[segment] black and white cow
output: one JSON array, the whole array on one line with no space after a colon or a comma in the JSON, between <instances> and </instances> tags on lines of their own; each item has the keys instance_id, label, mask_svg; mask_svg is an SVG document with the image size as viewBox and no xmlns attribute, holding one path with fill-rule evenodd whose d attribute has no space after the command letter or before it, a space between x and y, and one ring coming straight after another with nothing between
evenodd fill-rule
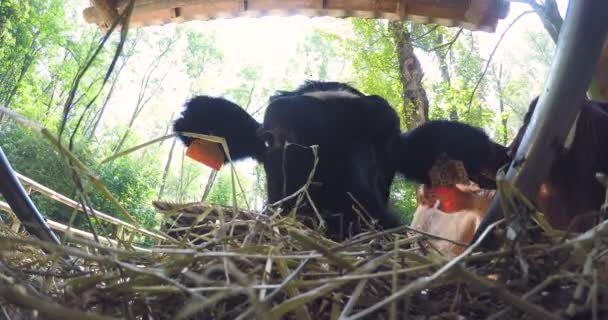
<instances>
[{"instance_id":1,"label":"black and white cow","mask_svg":"<svg viewBox=\"0 0 608 320\"><path fill-rule=\"evenodd\" d=\"M418 162L438 158L437 151L447 148L435 148L436 144L442 144L444 137L439 133L431 137L415 132L439 130L443 127L454 125L450 122L431 122L403 136L400 131L399 118L394 110L382 97L364 94L345 84L334 82L322 82L310 81L293 91L280 91L269 99L263 123L259 123L237 105L223 98L200 96L191 99L174 126L175 132L190 132L220 136L226 139L232 160L252 158L263 164L266 172L268 201L274 203L297 191L306 183L315 159L309 146L318 144L318 163L309 191L314 204L321 210L328 227L328 235L340 239L347 235L347 229L356 234L362 228L355 210L354 197L383 228L390 228L402 224L400 217L388 209L389 188L397 171L414 181L424 180L429 175L425 165L420 166ZM493 144L482 131L475 131L470 139L472 143L467 149L456 145L446 154L455 153L466 157L468 152L490 154ZM471 162L467 169L472 176L485 170L484 163ZM181 134L180 139L188 146L197 140ZM287 201L286 206L292 206L294 201ZM479 158L469 155L473 161Z\"/></svg>"}]
</instances>

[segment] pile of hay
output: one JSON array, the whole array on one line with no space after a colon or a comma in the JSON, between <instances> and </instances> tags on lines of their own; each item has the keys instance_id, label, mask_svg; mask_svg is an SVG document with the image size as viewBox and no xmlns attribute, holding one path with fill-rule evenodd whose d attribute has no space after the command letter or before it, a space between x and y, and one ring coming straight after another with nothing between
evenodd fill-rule
<instances>
[{"instance_id":1,"label":"pile of hay","mask_svg":"<svg viewBox=\"0 0 608 320\"><path fill-rule=\"evenodd\" d=\"M55 246L13 232L0 224L0 319L116 319L470 319L565 319L569 315L584 319L598 319L606 316L606 254L608 250L606 221L583 235L543 234L535 224L521 217L497 225L506 239L500 250L483 252L472 246L456 259L447 259L422 244L426 236L403 227L386 231L368 231L342 243L334 242L290 217L270 215L195 204L179 206L155 203L162 211L188 213L200 219L188 235L196 244L177 241L160 244L147 252L110 248L76 239L71 239L71 245Z\"/></svg>"}]
</instances>

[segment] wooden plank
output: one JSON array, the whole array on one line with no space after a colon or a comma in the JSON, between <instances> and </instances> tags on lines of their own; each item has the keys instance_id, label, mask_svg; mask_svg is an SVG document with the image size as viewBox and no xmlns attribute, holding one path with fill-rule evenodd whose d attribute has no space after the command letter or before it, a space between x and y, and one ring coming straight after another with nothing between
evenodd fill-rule
<instances>
[{"instance_id":1,"label":"wooden plank","mask_svg":"<svg viewBox=\"0 0 608 320\"><path fill-rule=\"evenodd\" d=\"M47 223L51 229L65 233L69 229L72 234L85 239L94 241L95 238L93 234L73 227L68 228L68 226L55 221L49 219L45 219ZM118 245L118 241L102 236L98 236L99 241L103 244L112 246L117 247ZM0 201L0 210L7 212L12 212L11 208L6 202ZM150 250L135 246L131 246L137 251L144 251L149 252Z\"/></svg>"},{"instance_id":2,"label":"wooden plank","mask_svg":"<svg viewBox=\"0 0 608 320\"><path fill-rule=\"evenodd\" d=\"M11 224L11 230L16 233L18 233L21 226L21 224L19 220L18 219L14 219Z\"/></svg>"},{"instance_id":3,"label":"wooden plank","mask_svg":"<svg viewBox=\"0 0 608 320\"><path fill-rule=\"evenodd\" d=\"M120 225L121 226L117 226L116 234L116 238L120 240L124 240L124 226Z\"/></svg>"},{"instance_id":4,"label":"wooden plank","mask_svg":"<svg viewBox=\"0 0 608 320\"><path fill-rule=\"evenodd\" d=\"M340 10L361 11L371 11L391 13L395 13L398 6L398 0L383 1L361 0L325 0L325 8L328 9Z\"/></svg>"},{"instance_id":5,"label":"wooden plank","mask_svg":"<svg viewBox=\"0 0 608 320\"><path fill-rule=\"evenodd\" d=\"M33 180L18 173L16 173L17 176L22 183L27 186L33 188L31 189L67 206L76 209L80 212L84 212L81 205L77 202L63 195L40 184ZM154 233L148 230L136 226L117 218L111 216L97 210L93 209L94 213L99 219L115 225L121 225L127 228L148 236L160 239L166 239L162 235Z\"/></svg>"},{"instance_id":6,"label":"wooden plank","mask_svg":"<svg viewBox=\"0 0 608 320\"><path fill-rule=\"evenodd\" d=\"M247 4L247 11L258 11L281 10L288 10L297 8L298 9L315 9L316 7L312 1L306 0L285 0L278 2L275 0L248 0Z\"/></svg>"},{"instance_id":7,"label":"wooden plank","mask_svg":"<svg viewBox=\"0 0 608 320\"><path fill-rule=\"evenodd\" d=\"M298 14L310 16L356 17L364 18L407 19L421 23L436 23L448 26L460 26L473 30L494 31L499 18L504 18L508 10L508 3L503 0L280 0L173 0L138 0L135 4L130 23L133 27L145 25L155 25L174 22L178 23L191 20L206 20L218 18L231 18L239 16L258 17L268 15L289 15ZM95 7L89 7L82 13L87 22L100 24L103 20ZM120 1L119 5L119 13L124 5Z\"/></svg>"},{"instance_id":8,"label":"wooden plank","mask_svg":"<svg viewBox=\"0 0 608 320\"><path fill-rule=\"evenodd\" d=\"M69 227L65 225L49 219L47 219L47 223L48 223L51 229L64 233L69 231L70 235L76 236L85 239L93 241L95 240L95 236L91 233L73 227ZM102 244L113 247L118 247L119 244L118 241L102 236L98 236L99 242ZM151 252L151 250L143 248L136 246L131 246L135 251L144 252Z\"/></svg>"},{"instance_id":9,"label":"wooden plank","mask_svg":"<svg viewBox=\"0 0 608 320\"><path fill-rule=\"evenodd\" d=\"M0 201L0 211L6 211L4 212L12 213L12 209L10 207L6 202Z\"/></svg>"},{"instance_id":10,"label":"wooden plank","mask_svg":"<svg viewBox=\"0 0 608 320\"><path fill-rule=\"evenodd\" d=\"M101 23L102 28L108 28L117 20L119 16L117 10L110 4L109 0L90 0L100 17L103 22Z\"/></svg>"},{"instance_id":11,"label":"wooden plank","mask_svg":"<svg viewBox=\"0 0 608 320\"><path fill-rule=\"evenodd\" d=\"M69 228L68 226L52 220L46 219L49 226L53 230L65 233L69 230L72 234L78 237L93 241L95 238L93 234L73 227ZM118 241L102 236L98 236L100 243L110 246L114 247L118 247Z\"/></svg>"}]
</instances>

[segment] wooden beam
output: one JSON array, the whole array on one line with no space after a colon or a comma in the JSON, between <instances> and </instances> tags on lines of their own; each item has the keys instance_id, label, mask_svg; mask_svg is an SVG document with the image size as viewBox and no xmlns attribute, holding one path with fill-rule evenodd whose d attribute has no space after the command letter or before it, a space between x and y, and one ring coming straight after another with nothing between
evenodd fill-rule
<instances>
[{"instance_id":1,"label":"wooden beam","mask_svg":"<svg viewBox=\"0 0 608 320\"><path fill-rule=\"evenodd\" d=\"M34 191L44 195L49 198L61 203L69 207L76 209L80 212L84 212L82 206L77 202L55 191L48 188L29 178L17 173L17 177L26 187L30 187ZM138 232L147 236L165 240L166 238L161 235L136 226L117 218L111 216L102 212L93 209L94 213L99 219L118 226L123 226L127 228Z\"/></svg>"},{"instance_id":2,"label":"wooden beam","mask_svg":"<svg viewBox=\"0 0 608 320\"><path fill-rule=\"evenodd\" d=\"M131 27L163 24L174 22L179 23L191 20L208 20L218 18L231 18L242 16L259 17L269 15L291 15L295 14L311 16L354 17L364 18L405 19L420 23L436 23L448 26L459 26L469 29L493 32L499 19L504 17L508 11L508 2L504 0L472 0L471 6L466 5L470 2L466 0L383 0L241 0L136 0L130 22ZM100 24L106 20L96 6L84 9L83 15L86 22ZM116 6L119 14L123 9L125 0L120 0Z\"/></svg>"},{"instance_id":3,"label":"wooden beam","mask_svg":"<svg viewBox=\"0 0 608 320\"><path fill-rule=\"evenodd\" d=\"M397 3L396 13L401 17L407 16L406 15L409 10L408 5L409 0L399 0Z\"/></svg>"},{"instance_id":4,"label":"wooden beam","mask_svg":"<svg viewBox=\"0 0 608 320\"><path fill-rule=\"evenodd\" d=\"M118 19L119 15L117 10L110 2L110 0L90 0L98 14L102 21L100 25L103 28L108 28Z\"/></svg>"},{"instance_id":5,"label":"wooden beam","mask_svg":"<svg viewBox=\"0 0 608 320\"><path fill-rule=\"evenodd\" d=\"M94 234L72 227L68 227L68 226L52 220L48 219L47 218L47 222L52 229L64 233L69 232L74 235L78 237L93 241L95 240ZM97 237L102 244L114 247L118 247L118 241L102 236Z\"/></svg>"},{"instance_id":6,"label":"wooden beam","mask_svg":"<svg viewBox=\"0 0 608 320\"><path fill-rule=\"evenodd\" d=\"M68 228L71 234L84 239L90 240L94 240L95 238L93 234L73 227L68 227L68 226L52 220L46 219L47 223L51 229L64 233L68 231ZM100 242L105 245L111 246L118 247L118 241L101 236L97 236ZM0 210L7 212L12 213L10 206L6 203L0 200ZM135 246L131 246L137 251L144 251L149 252L150 250ZM12 230L16 232L18 231Z\"/></svg>"},{"instance_id":7,"label":"wooden beam","mask_svg":"<svg viewBox=\"0 0 608 320\"><path fill-rule=\"evenodd\" d=\"M70 236L74 236L88 240L95 241L95 236L91 233L73 227L69 227L65 225L49 219L47 219L48 224L53 230L61 232ZM118 241L102 236L97 236L97 238L102 244L113 247L118 247L119 245ZM135 251L144 252L151 252L151 250L143 248L136 246L131 246Z\"/></svg>"},{"instance_id":8,"label":"wooden beam","mask_svg":"<svg viewBox=\"0 0 608 320\"><path fill-rule=\"evenodd\" d=\"M483 23L484 19L486 19L491 8L491 3L486 0L471 0L467 9L465 13L465 19L477 25Z\"/></svg>"}]
</instances>

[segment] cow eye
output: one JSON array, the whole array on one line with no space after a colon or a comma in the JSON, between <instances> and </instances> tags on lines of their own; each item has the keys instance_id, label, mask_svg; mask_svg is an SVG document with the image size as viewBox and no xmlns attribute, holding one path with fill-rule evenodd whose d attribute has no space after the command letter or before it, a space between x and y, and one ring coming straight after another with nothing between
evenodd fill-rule
<instances>
[{"instance_id":1,"label":"cow eye","mask_svg":"<svg viewBox=\"0 0 608 320\"><path fill-rule=\"evenodd\" d=\"M274 138L273 134L269 131L267 131L263 133L262 137L266 148L271 148L273 145L274 147Z\"/></svg>"}]
</instances>

